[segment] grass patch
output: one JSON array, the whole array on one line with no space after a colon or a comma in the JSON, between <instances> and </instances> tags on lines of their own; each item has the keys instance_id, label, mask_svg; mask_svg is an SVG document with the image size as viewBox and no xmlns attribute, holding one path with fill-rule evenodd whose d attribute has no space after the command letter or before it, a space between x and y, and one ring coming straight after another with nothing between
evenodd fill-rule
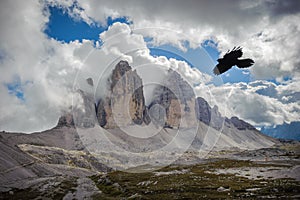
<instances>
[{"instance_id":1,"label":"grass patch","mask_svg":"<svg viewBox=\"0 0 300 200\"><path fill-rule=\"evenodd\" d=\"M248 161L225 160L218 160L214 162L189 166L169 166L159 170L164 172L176 170L186 170L189 172L182 174L178 174L155 176L155 173L138 173L138 174L122 172L118 171L109 173L106 176L100 175L90 177L96 184L99 189L103 192L102 197L105 199L118 199L127 198L135 194L138 194L140 199L188 199L215 198L219 199L234 198L249 198L250 193L246 191L246 189L253 188L261 188L263 189L251 192L251 197L255 198L259 198L271 193L277 197L290 197L299 194L300 191L298 182L292 179L281 179L269 180L262 179L258 180L254 180L242 177L238 177L232 174L218 175L206 172L216 169L221 169L241 167L259 167L262 165ZM230 191L222 192L216 191L221 186L225 188L230 188ZM113 183L118 183L119 187L115 187ZM273 188L277 188L273 192Z\"/></svg>"}]
</instances>

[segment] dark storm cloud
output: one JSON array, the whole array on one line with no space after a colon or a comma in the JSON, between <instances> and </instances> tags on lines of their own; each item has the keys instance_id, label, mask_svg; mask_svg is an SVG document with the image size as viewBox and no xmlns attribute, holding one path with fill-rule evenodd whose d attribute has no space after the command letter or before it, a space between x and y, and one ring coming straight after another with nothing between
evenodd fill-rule
<instances>
[{"instance_id":1,"label":"dark storm cloud","mask_svg":"<svg viewBox=\"0 0 300 200\"><path fill-rule=\"evenodd\" d=\"M269 11L272 16L279 16L283 15L296 14L300 12L300 1L296 0L278 0L274 1L268 1L264 2L264 4Z\"/></svg>"}]
</instances>

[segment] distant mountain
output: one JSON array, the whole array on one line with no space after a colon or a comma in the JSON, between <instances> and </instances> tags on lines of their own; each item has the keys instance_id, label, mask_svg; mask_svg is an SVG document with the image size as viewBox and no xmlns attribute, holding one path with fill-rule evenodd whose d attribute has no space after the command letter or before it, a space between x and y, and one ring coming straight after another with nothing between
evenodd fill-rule
<instances>
[{"instance_id":1,"label":"distant mountain","mask_svg":"<svg viewBox=\"0 0 300 200\"><path fill-rule=\"evenodd\" d=\"M290 123L291 124L285 123L281 125L277 125L276 127L263 127L261 128L261 132L267 135L275 138L286 139L296 140L300 141L300 122L292 122Z\"/></svg>"}]
</instances>

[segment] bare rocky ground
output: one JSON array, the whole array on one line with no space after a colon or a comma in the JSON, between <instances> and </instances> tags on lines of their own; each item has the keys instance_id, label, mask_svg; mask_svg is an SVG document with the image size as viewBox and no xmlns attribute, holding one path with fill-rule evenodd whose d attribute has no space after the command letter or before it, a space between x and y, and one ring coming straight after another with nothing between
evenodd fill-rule
<instances>
[{"instance_id":1,"label":"bare rocky ground","mask_svg":"<svg viewBox=\"0 0 300 200\"><path fill-rule=\"evenodd\" d=\"M201 199L205 198L230 199L282 198L299 199L300 187L299 169L300 142L279 142L270 147L250 150L235 148L219 149L208 152L197 151L193 148L187 151L174 163L162 168L158 165L145 165L130 167L126 171L113 170L103 162L99 162L96 156L117 157L108 153L99 155L87 151L81 141L75 129L70 127L60 127L45 132L32 134L0 133L0 160L0 199L160 199ZM125 162L123 157L118 157L114 160L122 167Z\"/></svg>"}]
</instances>

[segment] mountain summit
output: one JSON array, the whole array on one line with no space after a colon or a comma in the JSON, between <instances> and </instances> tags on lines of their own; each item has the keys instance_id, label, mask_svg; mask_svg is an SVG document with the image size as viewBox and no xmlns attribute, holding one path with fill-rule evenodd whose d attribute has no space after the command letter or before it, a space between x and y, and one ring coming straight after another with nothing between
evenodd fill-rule
<instances>
[{"instance_id":1,"label":"mountain summit","mask_svg":"<svg viewBox=\"0 0 300 200\"><path fill-rule=\"evenodd\" d=\"M110 90L108 92L106 96L101 98L98 102L97 109L97 115L98 121L101 127L108 128L114 128L118 126L126 126L134 124L140 125L144 123L149 123L145 103L142 80L135 70L132 70L127 61L120 61L112 72L110 79L108 81Z\"/></svg>"}]
</instances>

